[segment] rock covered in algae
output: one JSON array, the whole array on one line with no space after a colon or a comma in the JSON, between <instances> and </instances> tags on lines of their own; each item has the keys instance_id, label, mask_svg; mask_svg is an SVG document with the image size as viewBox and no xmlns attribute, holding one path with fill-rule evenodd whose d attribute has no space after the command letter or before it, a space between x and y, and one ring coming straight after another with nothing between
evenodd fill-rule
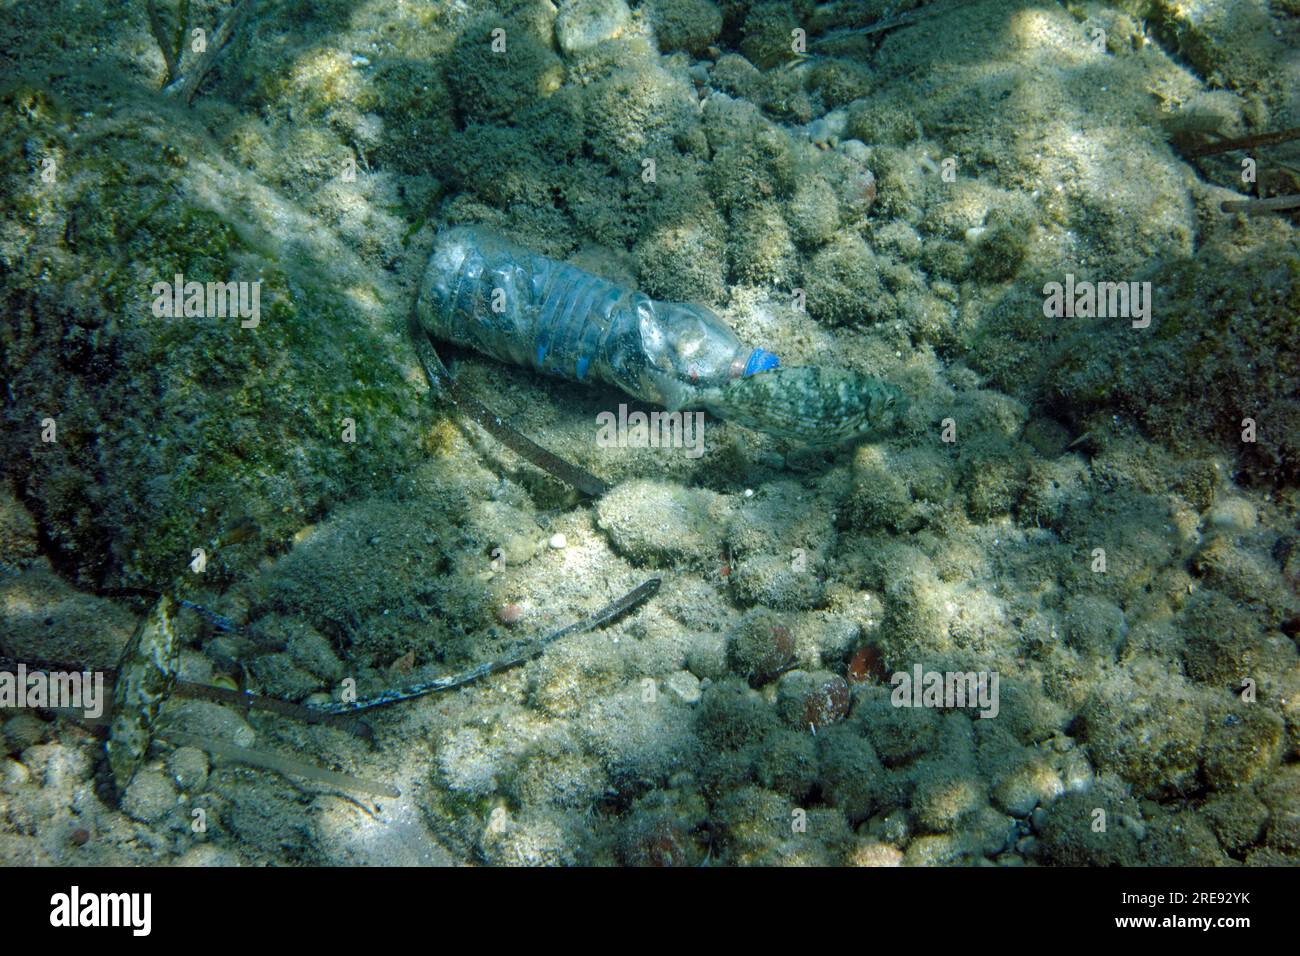
<instances>
[{"instance_id":1,"label":"rock covered in algae","mask_svg":"<svg viewBox=\"0 0 1300 956\"><path fill-rule=\"evenodd\" d=\"M727 497L705 489L688 489L653 480L632 480L617 485L597 503L597 522L616 549L638 564L679 564L696 567L720 567L725 519L735 505Z\"/></svg>"},{"instance_id":2,"label":"rock covered in algae","mask_svg":"<svg viewBox=\"0 0 1300 956\"><path fill-rule=\"evenodd\" d=\"M556 39L561 50L566 56L586 52L620 36L627 27L631 16L630 10L624 0L564 0L560 6L555 27Z\"/></svg>"}]
</instances>

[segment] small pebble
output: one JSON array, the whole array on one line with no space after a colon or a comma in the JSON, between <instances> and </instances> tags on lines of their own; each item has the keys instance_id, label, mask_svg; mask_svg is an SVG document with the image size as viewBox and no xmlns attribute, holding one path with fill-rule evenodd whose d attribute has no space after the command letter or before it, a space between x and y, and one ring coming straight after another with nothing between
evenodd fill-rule
<instances>
[{"instance_id":1,"label":"small pebble","mask_svg":"<svg viewBox=\"0 0 1300 956\"><path fill-rule=\"evenodd\" d=\"M537 537L525 534L512 534L507 537L500 548L499 554L494 552L493 558L499 557L504 560L507 567L521 565L533 559L539 551L539 541Z\"/></svg>"},{"instance_id":2,"label":"small pebble","mask_svg":"<svg viewBox=\"0 0 1300 956\"><path fill-rule=\"evenodd\" d=\"M669 675L665 682L667 688L686 704L696 704L701 698L701 687L699 679L689 671L681 670Z\"/></svg>"},{"instance_id":3,"label":"small pebble","mask_svg":"<svg viewBox=\"0 0 1300 956\"><path fill-rule=\"evenodd\" d=\"M144 823L156 823L164 818L176 804L177 792L171 781L165 777L160 770L146 769L139 771L129 785L121 801L121 809L130 817Z\"/></svg>"},{"instance_id":4,"label":"small pebble","mask_svg":"<svg viewBox=\"0 0 1300 956\"><path fill-rule=\"evenodd\" d=\"M814 730L841 721L848 713L851 702L850 692L847 682L841 677L834 675L819 683L804 699L803 723Z\"/></svg>"},{"instance_id":5,"label":"small pebble","mask_svg":"<svg viewBox=\"0 0 1300 956\"><path fill-rule=\"evenodd\" d=\"M838 148L843 154L865 166L872 158L872 149L858 139L849 139L840 141Z\"/></svg>"},{"instance_id":6,"label":"small pebble","mask_svg":"<svg viewBox=\"0 0 1300 956\"><path fill-rule=\"evenodd\" d=\"M562 4L555 25L556 40L565 57L593 49L622 35L631 17L631 13L625 0L570 0Z\"/></svg>"},{"instance_id":7,"label":"small pebble","mask_svg":"<svg viewBox=\"0 0 1300 956\"><path fill-rule=\"evenodd\" d=\"M29 782L30 778L30 772L22 763L6 757L0 765L0 788L7 790L13 790Z\"/></svg>"},{"instance_id":8,"label":"small pebble","mask_svg":"<svg viewBox=\"0 0 1300 956\"><path fill-rule=\"evenodd\" d=\"M556 533L551 536L548 541L548 546L554 550L561 550L567 547L567 537L562 533Z\"/></svg>"},{"instance_id":9,"label":"small pebble","mask_svg":"<svg viewBox=\"0 0 1300 956\"><path fill-rule=\"evenodd\" d=\"M1229 497L1216 502L1209 512L1208 521L1211 526L1224 529L1231 532L1244 532L1255 528L1258 522L1258 512L1251 502L1241 497Z\"/></svg>"},{"instance_id":10,"label":"small pebble","mask_svg":"<svg viewBox=\"0 0 1300 956\"><path fill-rule=\"evenodd\" d=\"M166 766L174 782L183 791L188 792L202 790L208 778L209 762L206 753L194 747L180 747L169 756Z\"/></svg>"},{"instance_id":11,"label":"small pebble","mask_svg":"<svg viewBox=\"0 0 1300 956\"><path fill-rule=\"evenodd\" d=\"M20 713L9 719L4 725L3 736L13 752L20 752L46 739L48 726L32 714Z\"/></svg>"}]
</instances>

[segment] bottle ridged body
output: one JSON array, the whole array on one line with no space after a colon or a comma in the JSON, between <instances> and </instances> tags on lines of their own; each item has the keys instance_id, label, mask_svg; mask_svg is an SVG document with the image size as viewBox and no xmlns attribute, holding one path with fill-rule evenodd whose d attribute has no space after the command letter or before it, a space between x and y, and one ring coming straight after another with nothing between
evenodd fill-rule
<instances>
[{"instance_id":1,"label":"bottle ridged body","mask_svg":"<svg viewBox=\"0 0 1300 956\"><path fill-rule=\"evenodd\" d=\"M505 361L576 381L602 381L641 399L676 409L706 403L709 391L756 369L753 356L771 354L746 348L718 317L700 305L659 301L568 264L534 253L477 227L459 227L445 231L438 240L422 282L419 303L419 319L430 334Z\"/></svg>"}]
</instances>

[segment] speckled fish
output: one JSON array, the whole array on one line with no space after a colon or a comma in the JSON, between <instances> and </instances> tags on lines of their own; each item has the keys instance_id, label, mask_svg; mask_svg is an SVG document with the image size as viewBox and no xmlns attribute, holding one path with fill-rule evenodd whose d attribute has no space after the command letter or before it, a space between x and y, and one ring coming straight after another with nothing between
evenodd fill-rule
<instances>
[{"instance_id":1,"label":"speckled fish","mask_svg":"<svg viewBox=\"0 0 1300 956\"><path fill-rule=\"evenodd\" d=\"M701 305L659 301L562 262L532 252L478 227L457 227L444 231L438 238L421 284L416 313L423 328L433 337L465 346L503 361L572 380L604 382L640 399L676 410L701 409L750 428L812 447L831 447L888 427L905 403L896 387L858 372L809 368L781 368L776 354L745 345L717 315Z\"/></svg>"},{"instance_id":2,"label":"speckled fish","mask_svg":"<svg viewBox=\"0 0 1300 956\"><path fill-rule=\"evenodd\" d=\"M175 684L179 661L179 640L173 624L174 604L172 599L163 594L139 625L124 649L118 667L113 696L113 716L106 748L109 763L119 794L125 791L148 751L162 704L170 695Z\"/></svg>"},{"instance_id":3,"label":"speckled fish","mask_svg":"<svg viewBox=\"0 0 1300 956\"><path fill-rule=\"evenodd\" d=\"M774 370L726 383L720 390L716 414L749 428L785 438L808 447L833 447L847 441L868 437L891 427L907 407L907 402L901 391L891 384L856 371L813 367L795 367Z\"/></svg>"}]
</instances>

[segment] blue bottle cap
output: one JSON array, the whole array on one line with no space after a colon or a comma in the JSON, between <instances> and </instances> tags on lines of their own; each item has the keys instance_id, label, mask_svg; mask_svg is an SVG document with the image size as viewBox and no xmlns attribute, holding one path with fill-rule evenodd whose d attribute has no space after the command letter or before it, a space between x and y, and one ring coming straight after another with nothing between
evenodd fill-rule
<instances>
[{"instance_id":1,"label":"blue bottle cap","mask_svg":"<svg viewBox=\"0 0 1300 956\"><path fill-rule=\"evenodd\" d=\"M779 357L773 353L757 347L751 354L742 373L744 377L779 367L780 363Z\"/></svg>"}]
</instances>

